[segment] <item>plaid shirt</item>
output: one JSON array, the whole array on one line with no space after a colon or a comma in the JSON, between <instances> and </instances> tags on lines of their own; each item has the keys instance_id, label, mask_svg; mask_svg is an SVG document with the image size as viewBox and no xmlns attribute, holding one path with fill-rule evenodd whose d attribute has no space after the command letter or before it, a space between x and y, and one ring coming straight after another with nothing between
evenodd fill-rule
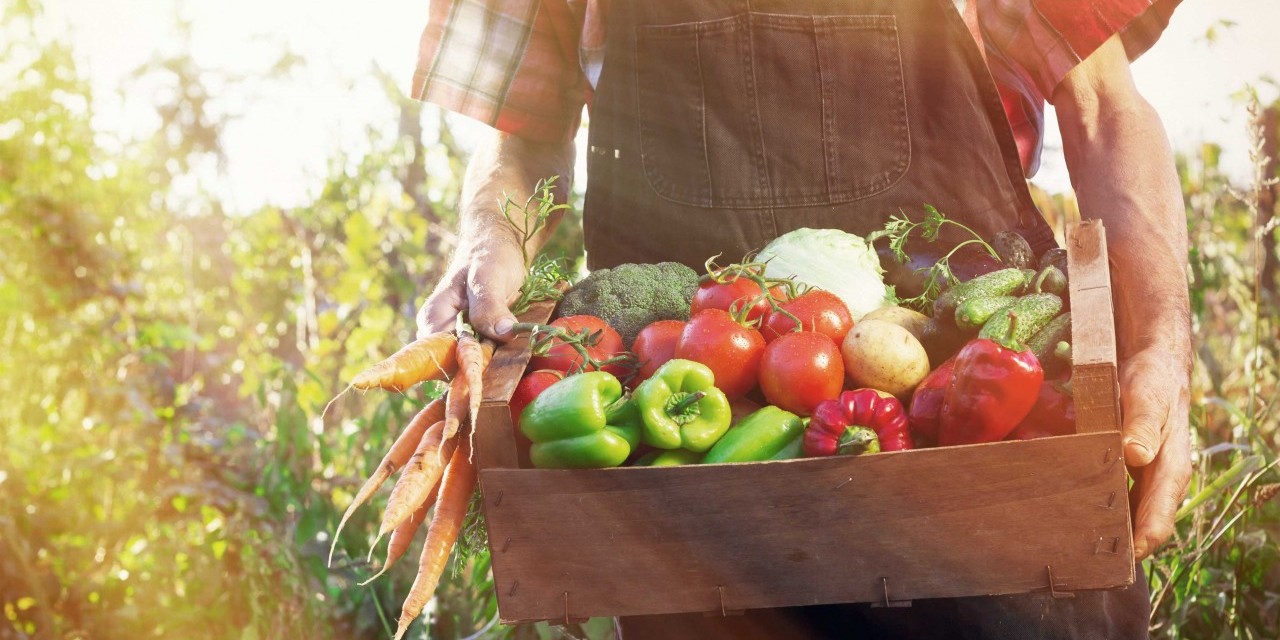
<instances>
[{"instance_id":1,"label":"plaid shirt","mask_svg":"<svg viewBox=\"0 0 1280 640\"><path fill-rule=\"evenodd\" d=\"M583 104L588 103L603 62L608 0L432 0L411 94L513 134L540 141L562 140L577 129ZM1028 176L1038 168L1045 102L1068 72L1114 34L1120 33L1131 60L1154 44L1180 0L953 0L982 49L998 88Z\"/></svg>"}]
</instances>

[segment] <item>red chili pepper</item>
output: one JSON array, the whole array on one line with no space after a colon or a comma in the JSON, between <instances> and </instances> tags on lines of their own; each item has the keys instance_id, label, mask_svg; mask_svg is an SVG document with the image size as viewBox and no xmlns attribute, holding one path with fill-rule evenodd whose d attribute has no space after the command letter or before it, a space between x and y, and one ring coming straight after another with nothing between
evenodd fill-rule
<instances>
[{"instance_id":1,"label":"red chili pepper","mask_svg":"<svg viewBox=\"0 0 1280 640\"><path fill-rule=\"evenodd\" d=\"M1036 402L1044 374L1036 356L1013 338L1017 318L1013 317L1008 335L999 342L983 338L975 339L966 344L956 356L953 375L945 394L939 426L938 442L942 446L992 442L1004 439L1028 414Z\"/></svg>"},{"instance_id":2,"label":"red chili pepper","mask_svg":"<svg viewBox=\"0 0 1280 640\"><path fill-rule=\"evenodd\" d=\"M936 446L938 438L939 419L946 390L950 383L955 361L953 357L928 374L917 386L913 392L908 411L908 421L913 439L923 447Z\"/></svg>"},{"instance_id":3,"label":"red chili pepper","mask_svg":"<svg viewBox=\"0 0 1280 640\"><path fill-rule=\"evenodd\" d=\"M1029 413L1007 438L1023 440L1044 437L1066 435L1076 433L1074 401L1071 392L1071 384L1069 380L1043 381L1035 404Z\"/></svg>"},{"instance_id":4,"label":"red chili pepper","mask_svg":"<svg viewBox=\"0 0 1280 640\"><path fill-rule=\"evenodd\" d=\"M865 436L859 433L859 429L870 429L875 433L879 441L878 451L895 451L915 448L908 428L905 410L899 401L891 395L872 389L859 389L844 392L837 398L823 401L816 406L804 435L803 449L807 456L815 457L857 452L858 448L866 446Z\"/></svg>"}]
</instances>

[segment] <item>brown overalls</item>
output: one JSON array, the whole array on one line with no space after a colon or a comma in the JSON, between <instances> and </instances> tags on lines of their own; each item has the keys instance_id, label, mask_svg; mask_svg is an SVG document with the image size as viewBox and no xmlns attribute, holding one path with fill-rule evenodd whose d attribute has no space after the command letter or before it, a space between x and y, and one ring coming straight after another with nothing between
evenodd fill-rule
<instances>
[{"instance_id":1,"label":"brown overalls","mask_svg":"<svg viewBox=\"0 0 1280 640\"><path fill-rule=\"evenodd\" d=\"M1054 245L1053 233L1031 200L1007 118L982 54L951 0L611 0L606 55L590 113L588 181L584 217L588 266L593 269L629 262L679 261L699 269L712 254L734 259L761 248L776 236L801 227L838 228L866 236L899 211L919 219L927 202L990 239L999 230L1014 229L1026 237L1037 254ZM757 611L727 618L690 615L622 619L626 639L826 637L1123 638L1146 637L1147 607L1145 579L1133 587L1119 592L1082 593L1064 602L1037 595L922 601L907 609L870 609L864 606L811 607ZM903 269L882 258L891 282L912 290L911 269L934 261L938 254L929 244L910 244L914 262ZM945 236L935 247L954 246L954 237Z\"/></svg>"}]
</instances>

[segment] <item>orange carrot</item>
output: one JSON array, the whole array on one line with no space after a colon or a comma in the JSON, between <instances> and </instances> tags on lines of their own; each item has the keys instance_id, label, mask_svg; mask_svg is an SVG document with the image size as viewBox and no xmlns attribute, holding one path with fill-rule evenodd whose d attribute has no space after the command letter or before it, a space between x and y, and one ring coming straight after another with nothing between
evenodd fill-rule
<instances>
[{"instance_id":1,"label":"orange carrot","mask_svg":"<svg viewBox=\"0 0 1280 640\"><path fill-rule=\"evenodd\" d=\"M439 484L437 484L422 504L409 519L397 527L391 534L388 544L387 556L381 569L371 577L359 585L365 586L384 573L406 553L416 533L427 517L429 510L436 502Z\"/></svg>"},{"instance_id":2,"label":"orange carrot","mask_svg":"<svg viewBox=\"0 0 1280 640\"><path fill-rule=\"evenodd\" d=\"M392 490L374 546L383 536L392 531L411 516L424 501L441 476L445 462L452 455L456 446L456 440L442 441L443 421L434 424L428 429Z\"/></svg>"},{"instance_id":3,"label":"orange carrot","mask_svg":"<svg viewBox=\"0 0 1280 640\"><path fill-rule=\"evenodd\" d=\"M443 439L448 440L457 434L463 419L467 415L469 406L473 426L482 398L482 382L484 371L493 353L493 346L487 342L483 344L469 333L463 333L459 338L457 344L457 360L460 366L448 392Z\"/></svg>"},{"instance_id":4,"label":"orange carrot","mask_svg":"<svg viewBox=\"0 0 1280 640\"><path fill-rule=\"evenodd\" d=\"M361 390L376 388L399 392L423 381L437 379L452 375L457 366L455 345L457 340L451 332L439 332L419 339L407 345L383 361L357 375L351 382L351 386Z\"/></svg>"},{"instance_id":5,"label":"orange carrot","mask_svg":"<svg viewBox=\"0 0 1280 640\"><path fill-rule=\"evenodd\" d=\"M437 587L452 549L461 530L477 480L475 465L470 460L470 444L468 438L458 438L461 442L454 452L442 480L435 512L429 527L419 562L418 573L402 607L394 640L400 640L413 620L419 616Z\"/></svg>"},{"instance_id":6,"label":"orange carrot","mask_svg":"<svg viewBox=\"0 0 1280 640\"><path fill-rule=\"evenodd\" d=\"M357 508L368 500L385 481L406 463L421 441L429 426L440 421L444 413L444 400L438 399L429 404L416 414L409 424L398 437L380 463L377 469L359 489L354 500L345 511L334 534L329 555L329 565L339 536L346 523Z\"/></svg>"}]
</instances>

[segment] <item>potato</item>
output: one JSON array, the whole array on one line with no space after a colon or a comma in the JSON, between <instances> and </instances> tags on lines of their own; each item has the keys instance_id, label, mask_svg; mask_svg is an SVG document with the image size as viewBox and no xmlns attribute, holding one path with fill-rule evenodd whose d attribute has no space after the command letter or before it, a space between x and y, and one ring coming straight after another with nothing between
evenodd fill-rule
<instances>
[{"instance_id":1,"label":"potato","mask_svg":"<svg viewBox=\"0 0 1280 640\"><path fill-rule=\"evenodd\" d=\"M926 324L931 318L914 310L898 306L886 306L873 311L862 318L863 322L871 320L882 320L902 327L910 331L917 340L923 341L923 331Z\"/></svg>"},{"instance_id":2,"label":"potato","mask_svg":"<svg viewBox=\"0 0 1280 640\"><path fill-rule=\"evenodd\" d=\"M847 377L855 387L867 387L889 393L903 400L907 399L915 388L928 374L930 370L928 355L918 339L906 328L884 320L862 320L847 335L842 345L842 354L845 362Z\"/></svg>"}]
</instances>

